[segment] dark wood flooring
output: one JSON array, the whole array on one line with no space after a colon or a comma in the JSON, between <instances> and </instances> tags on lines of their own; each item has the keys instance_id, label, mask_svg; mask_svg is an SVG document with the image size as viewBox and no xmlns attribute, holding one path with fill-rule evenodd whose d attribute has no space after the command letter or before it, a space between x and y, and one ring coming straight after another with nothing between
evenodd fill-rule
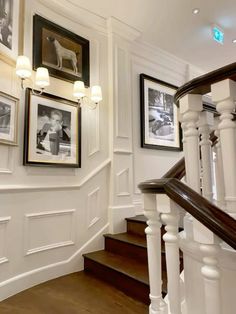
<instances>
[{"instance_id":1,"label":"dark wood flooring","mask_svg":"<svg viewBox=\"0 0 236 314\"><path fill-rule=\"evenodd\" d=\"M87 313L100 314L148 314L148 306L145 305L129 297L109 284L99 280L87 273L79 272L52 280L22 292L4 301L0 302L0 314L83 314Z\"/></svg>"}]
</instances>

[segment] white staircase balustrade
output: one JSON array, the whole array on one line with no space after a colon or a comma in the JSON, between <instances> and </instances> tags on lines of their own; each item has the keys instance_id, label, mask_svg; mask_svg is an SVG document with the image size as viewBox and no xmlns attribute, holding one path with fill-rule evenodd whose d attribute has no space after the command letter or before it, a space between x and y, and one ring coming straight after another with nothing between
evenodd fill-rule
<instances>
[{"instance_id":1,"label":"white staircase balustrade","mask_svg":"<svg viewBox=\"0 0 236 314\"><path fill-rule=\"evenodd\" d=\"M216 108L220 115L219 131L220 133L221 150L223 163L224 183L225 187L225 198L227 206L227 211L232 217L236 218L236 152L236 125L234 121L232 121L233 117L232 113L235 109L236 91L236 83L231 80L227 79L220 82L216 83L211 86L212 95L212 99L216 104Z\"/></svg>"}]
</instances>

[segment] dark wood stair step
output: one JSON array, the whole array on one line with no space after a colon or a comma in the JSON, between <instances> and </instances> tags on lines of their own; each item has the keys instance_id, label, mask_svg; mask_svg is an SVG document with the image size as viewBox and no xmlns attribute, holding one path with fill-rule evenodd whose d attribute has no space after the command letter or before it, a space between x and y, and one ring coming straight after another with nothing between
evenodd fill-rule
<instances>
[{"instance_id":1,"label":"dark wood stair step","mask_svg":"<svg viewBox=\"0 0 236 314\"><path fill-rule=\"evenodd\" d=\"M133 259L122 256L105 251L98 251L90 253L84 255L84 270L90 272L95 276L113 285L128 295L146 304L150 304L149 297L149 290L148 269L147 264L137 261Z\"/></svg>"},{"instance_id":2,"label":"dark wood stair step","mask_svg":"<svg viewBox=\"0 0 236 314\"><path fill-rule=\"evenodd\" d=\"M127 227L127 232L131 234L136 234L145 237L145 228L147 227L146 220L147 222L147 218L143 215L136 215L138 216L127 218L126 217Z\"/></svg>"},{"instance_id":3,"label":"dark wood stair step","mask_svg":"<svg viewBox=\"0 0 236 314\"><path fill-rule=\"evenodd\" d=\"M114 234L116 235L108 234L104 235L105 239L105 250L109 252L136 259L142 262L147 264L147 249L146 238L136 234L128 233L121 233L119 234Z\"/></svg>"}]
</instances>

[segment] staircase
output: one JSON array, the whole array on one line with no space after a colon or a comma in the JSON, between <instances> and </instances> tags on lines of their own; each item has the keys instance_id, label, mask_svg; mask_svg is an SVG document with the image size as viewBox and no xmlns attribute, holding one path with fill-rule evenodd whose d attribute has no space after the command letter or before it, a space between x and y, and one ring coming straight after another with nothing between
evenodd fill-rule
<instances>
[{"instance_id":1,"label":"staircase","mask_svg":"<svg viewBox=\"0 0 236 314\"><path fill-rule=\"evenodd\" d=\"M105 250L89 253L84 255L84 269L98 278L111 284L126 294L146 304L149 304L149 284L148 273L147 248L145 232L146 224L146 218L142 215L131 218L126 218L127 228L127 232L113 235L109 234L104 235L105 241ZM162 244L162 275L163 281L162 290L163 298L167 292L167 279L165 261L165 249L163 241ZM181 270L183 265L181 256Z\"/></svg>"}]
</instances>

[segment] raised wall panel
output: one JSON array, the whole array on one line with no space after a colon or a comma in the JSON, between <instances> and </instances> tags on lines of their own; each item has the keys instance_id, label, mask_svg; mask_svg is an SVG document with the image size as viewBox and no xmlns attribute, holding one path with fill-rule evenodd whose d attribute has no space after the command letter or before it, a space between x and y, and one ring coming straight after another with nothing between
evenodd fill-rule
<instances>
[{"instance_id":1,"label":"raised wall panel","mask_svg":"<svg viewBox=\"0 0 236 314\"><path fill-rule=\"evenodd\" d=\"M116 178L117 176L117 196L130 196L130 193L129 180L130 182L129 169L127 168L121 171L122 172L117 173Z\"/></svg>"},{"instance_id":2,"label":"raised wall panel","mask_svg":"<svg viewBox=\"0 0 236 314\"><path fill-rule=\"evenodd\" d=\"M5 145L0 145L0 157L1 155L0 162L0 174L11 174L13 171L13 153L14 147L9 146Z\"/></svg>"},{"instance_id":3,"label":"raised wall panel","mask_svg":"<svg viewBox=\"0 0 236 314\"><path fill-rule=\"evenodd\" d=\"M120 138L129 138L130 134L129 133L130 128L129 113L129 108L130 106L129 101L129 97L128 72L127 68L128 64L127 60L128 56L126 51L117 46L115 48L115 71L116 75L115 84L115 95L116 117L116 136Z\"/></svg>"},{"instance_id":4,"label":"raised wall panel","mask_svg":"<svg viewBox=\"0 0 236 314\"><path fill-rule=\"evenodd\" d=\"M100 134L99 115L99 103L96 108L97 109L92 110L88 110L88 119L87 123L88 127L88 155L89 157L93 155L98 152L99 152L100 146Z\"/></svg>"},{"instance_id":5,"label":"raised wall panel","mask_svg":"<svg viewBox=\"0 0 236 314\"><path fill-rule=\"evenodd\" d=\"M0 264L7 262L8 262L7 254L6 249L7 251L7 227L9 222L11 218L12 217L1 217L0 220Z\"/></svg>"},{"instance_id":6,"label":"raised wall panel","mask_svg":"<svg viewBox=\"0 0 236 314\"><path fill-rule=\"evenodd\" d=\"M38 213L28 214L25 215L25 253L27 255L47 250L53 249L70 245L73 245L75 240L75 208L70 210L52 211Z\"/></svg>"},{"instance_id":7,"label":"raised wall panel","mask_svg":"<svg viewBox=\"0 0 236 314\"><path fill-rule=\"evenodd\" d=\"M97 188L88 194L88 228L92 227L95 224L100 220L100 189L99 187Z\"/></svg>"}]
</instances>

